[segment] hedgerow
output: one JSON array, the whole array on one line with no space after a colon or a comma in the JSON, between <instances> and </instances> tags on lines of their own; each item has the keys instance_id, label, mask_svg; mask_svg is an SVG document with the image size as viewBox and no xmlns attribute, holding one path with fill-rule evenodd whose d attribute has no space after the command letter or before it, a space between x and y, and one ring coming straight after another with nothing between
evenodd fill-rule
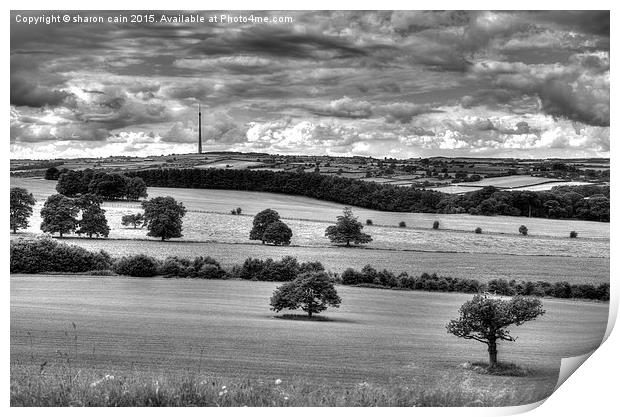
<instances>
[{"instance_id":1,"label":"hedgerow","mask_svg":"<svg viewBox=\"0 0 620 417\"><path fill-rule=\"evenodd\" d=\"M67 273L112 270L117 274L140 277L149 277L160 275L171 277L212 279L232 278L246 280L280 282L293 280L302 274L310 272L324 272L326 268L319 262L309 262L299 263L295 257L287 256L280 260L247 258L242 265L235 265L228 271L224 270L218 262L209 256L197 257L192 260L179 257L168 257L163 262L144 254L127 256L114 260L106 252L92 252L77 246L61 243L49 238L41 239L20 239L11 241L11 251L10 268L11 273L63 272ZM341 275L329 273L333 280L343 285L439 292L477 293L486 292L508 296L518 295L563 298L575 298L608 301L610 297L610 285L606 283L598 284L575 284L564 281L555 283L493 279L484 284L476 279L460 278L424 273L416 277L405 272L396 275L393 271L375 269L367 264L360 271L349 267Z\"/></svg>"}]
</instances>

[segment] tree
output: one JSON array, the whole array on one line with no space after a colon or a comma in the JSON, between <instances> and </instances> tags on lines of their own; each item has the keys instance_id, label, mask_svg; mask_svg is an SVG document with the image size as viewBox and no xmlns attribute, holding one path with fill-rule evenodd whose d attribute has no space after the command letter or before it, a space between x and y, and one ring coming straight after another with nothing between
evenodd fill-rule
<instances>
[{"instance_id":1,"label":"tree","mask_svg":"<svg viewBox=\"0 0 620 417\"><path fill-rule=\"evenodd\" d=\"M83 172L69 170L69 171L60 174L56 188L57 192L68 197L74 197L88 192L88 183L84 183Z\"/></svg>"},{"instance_id":2,"label":"tree","mask_svg":"<svg viewBox=\"0 0 620 417\"><path fill-rule=\"evenodd\" d=\"M399 227L402 228L406 228L406 222L402 221L399 222Z\"/></svg>"},{"instance_id":3,"label":"tree","mask_svg":"<svg viewBox=\"0 0 620 417\"><path fill-rule=\"evenodd\" d=\"M138 200L141 198L148 198L147 188L146 184L142 178L138 177L132 177L127 180L125 187L125 195L127 199L132 200Z\"/></svg>"},{"instance_id":4,"label":"tree","mask_svg":"<svg viewBox=\"0 0 620 417\"><path fill-rule=\"evenodd\" d=\"M475 232L477 234L481 234L482 232L482 231L481 227L476 227Z\"/></svg>"},{"instance_id":5,"label":"tree","mask_svg":"<svg viewBox=\"0 0 620 417\"><path fill-rule=\"evenodd\" d=\"M576 231L572 231L569 233L569 237L572 238L576 238L578 237L578 233Z\"/></svg>"},{"instance_id":6,"label":"tree","mask_svg":"<svg viewBox=\"0 0 620 417\"><path fill-rule=\"evenodd\" d=\"M44 177L45 180L58 180L60 173L60 171L55 167L51 167L46 170Z\"/></svg>"},{"instance_id":7,"label":"tree","mask_svg":"<svg viewBox=\"0 0 620 417\"><path fill-rule=\"evenodd\" d=\"M32 214L34 205L36 201L33 196L33 194L28 192L26 189L19 187L12 187L10 190L10 227L15 234L18 229L28 228L28 219Z\"/></svg>"},{"instance_id":8,"label":"tree","mask_svg":"<svg viewBox=\"0 0 620 417\"><path fill-rule=\"evenodd\" d=\"M134 229L138 227L139 226L144 226L144 215L141 213L137 213L135 214L131 214L122 216L121 221L122 225L125 226L133 225Z\"/></svg>"},{"instance_id":9,"label":"tree","mask_svg":"<svg viewBox=\"0 0 620 417\"><path fill-rule=\"evenodd\" d=\"M254 218L253 223L253 227L250 232L250 240L261 240L263 244L265 243L264 234L268 226L272 223L279 220L280 218L279 214L274 210L270 209L266 209L258 213Z\"/></svg>"},{"instance_id":10,"label":"tree","mask_svg":"<svg viewBox=\"0 0 620 417\"><path fill-rule=\"evenodd\" d=\"M371 242L372 240L371 236L362 232L363 226L361 222L357 221L357 217L354 217L350 207L345 207L343 211L343 215L337 217L337 224L326 228L325 236L329 238L332 243L345 243L348 247L352 241L355 244L365 244Z\"/></svg>"},{"instance_id":11,"label":"tree","mask_svg":"<svg viewBox=\"0 0 620 417\"><path fill-rule=\"evenodd\" d=\"M525 237L528 233L528 229L525 225L521 225L518 230L520 234L524 235Z\"/></svg>"},{"instance_id":12,"label":"tree","mask_svg":"<svg viewBox=\"0 0 620 417\"><path fill-rule=\"evenodd\" d=\"M121 173L99 173L98 171L88 185L88 192L102 196L105 200L123 199L127 194L127 184L129 183L129 179ZM144 189L144 194L147 192Z\"/></svg>"},{"instance_id":13,"label":"tree","mask_svg":"<svg viewBox=\"0 0 620 417\"><path fill-rule=\"evenodd\" d=\"M309 317L316 313L320 313L328 308L328 306L339 307L341 300L333 284L327 275L323 272L309 272L300 276L294 280L279 287L275 290L270 300L271 310L278 312L284 309L289 309L294 310L300 308L307 313Z\"/></svg>"},{"instance_id":14,"label":"tree","mask_svg":"<svg viewBox=\"0 0 620 417\"><path fill-rule=\"evenodd\" d=\"M565 208L563 208L561 204L556 200L547 200L543 205L547 212L547 217L552 218L558 218L565 217L567 213Z\"/></svg>"},{"instance_id":15,"label":"tree","mask_svg":"<svg viewBox=\"0 0 620 417\"><path fill-rule=\"evenodd\" d=\"M146 236L161 237L162 241L172 238L182 237L182 217L186 214L186 209L182 203L177 203L175 198L169 197L157 197L141 203L144 210L144 222L149 231Z\"/></svg>"},{"instance_id":16,"label":"tree","mask_svg":"<svg viewBox=\"0 0 620 417\"><path fill-rule=\"evenodd\" d=\"M64 233L69 233L74 231L78 225L77 215L80 209L74 200L63 195L59 194L54 194L47 198L41 211L42 222L40 227L43 232L48 233L59 233L61 238Z\"/></svg>"},{"instance_id":17,"label":"tree","mask_svg":"<svg viewBox=\"0 0 620 417\"><path fill-rule=\"evenodd\" d=\"M78 208L82 210L82 217L79 223L80 228L76 232L78 235L87 234L91 239L93 235L108 237L110 229L105 216L105 211L101 207L103 200L100 196L93 194L85 194L75 199L75 203Z\"/></svg>"},{"instance_id":18,"label":"tree","mask_svg":"<svg viewBox=\"0 0 620 417\"><path fill-rule=\"evenodd\" d=\"M497 342L501 340L508 341L515 341L507 327L511 325L519 326L528 321L534 320L545 313L539 299L521 296L516 296L508 300L489 296L485 295L475 295L472 300L465 302L459 309L460 318L450 321L447 326L447 332L465 339L472 339L487 344L489 356L489 364L491 368L497 366Z\"/></svg>"},{"instance_id":19,"label":"tree","mask_svg":"<svg viewBox=\"0 0 620 417\"><path fill-rule=\"evenodd\" d=\"M78 235L83 234L87 234L91 239L93 235L108 237L110 229L105 215L105 210L101 208L99 204L92 204L82 210L82 217L79 223L80 228L76 232Z\"/></svg>"},{"instance_id":20,"label":"tree","mask_svg":"<svg viewBox=\"0 0 620 417\"><path fill-rule=\"evenodd\" d=\"M440 225L439 221L435 220L433 223L432 228L435 230L439 229L439 225Z\"/></svg>"},{"instance_id":21,"label":"tree","mask_svg":"<svg viewBox=\"0 0 620 417\"><path fill-rule=\"evenodd\" d=\"M278 220L269 224L264 232L262 240L268 243L272 243L275 245L289 245L292 235L292 230L283 222Z\"/></svg>"}]
</instances>

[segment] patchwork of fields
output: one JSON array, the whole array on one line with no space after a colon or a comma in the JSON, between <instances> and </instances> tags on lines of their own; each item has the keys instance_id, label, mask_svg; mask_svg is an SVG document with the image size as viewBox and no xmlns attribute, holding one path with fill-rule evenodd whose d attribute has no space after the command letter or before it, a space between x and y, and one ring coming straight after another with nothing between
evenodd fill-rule
<instances>
[{"instance_id":1,"label":"patchwork of fields","mask_svg":"<svg viewBox=\"0 0 620 417\"><path fill-rule=\"evenodd\" d=\"M260 282L65 276L32 276L12 275L11 280L11 367L38 366L49 360L49 368L67 353L73 366L99 370L102 375L139 370L149 371L155 379L164 373L184 370L227 378L259 377L267 380L299 378L320 383L354 385L363 382L401 384L417 391L460 384L473 389L531 391L541 398L555 386L561 358L583 354L599 346L607 323L608 304L544 299L544 306L547 312L542 318L513 330L518 342L499 344L499 359L533 369L533 375L519 378L483 376L464 369L462 362L487 360L486 346L474 341L463 341L446 333L445 324L457 315L458 307L471 295L455 294L435 294L343 287L337 287L343 301L341 309L332 309L323 314L331 321L317 322L278 320L268 308L268 300L277 284Z\"/></svg>"},{"instance_id":2,"label":"patchwork of fields","mask_svg":"<svg viewBox=\"0 0 620 417\"><path fill-rule=\"evenodd\" d=\"M408 228L429 230L435 220L439 220L442 229L446 229L472 232L477 227L481 227L485 233L497 233L516 234L520 225L527 224L530 236L542 236L567 237L571 230L577 231L582 238L597 238L609 240L610 223L573 220L561 220L504 216L474 216L466 214L440 214L384 212L354 207L354 213L363 223L367 219L371 219L375 225L397 226L400 221L405 221ZM148 187L149 198L169 195L182 202L189 211L229 213L232 208L241 207L244 214L253 215L266 208L271 208L279 212L283 218L319 221L334 221L342 212L343 205L304 197L270 193L220 190ZM49 195L55 193L56 182L40 179L11 177L11 186L24 187L34 194L41 205ZM138 203L105 203L105 209L116 208L130 212L139 209ZM41 210L36 207L35 214Z\"/></svg>"},{"instance_id":3,"label":"patchwork of fields","mask_svg":"<svg viewBox=\"0 0 620 417\"><path fill-rule=\"evenodd\" d=\"M609 282L609 223L521 218L501 216L489 217L483 216L380 212L356 208L355 213L362 221L371 218L375 224L364 229L373 236L373 242L363 248L342 248L331 245L324 235L324 230L341 212L342 206L329 202L279 194L217 190L176 189L150 187L150 197L169 195L184 203L189 210L184 219L184 238L163 243L153 238L147 238L145 229L126 228L120 224L122 215L139 211L140 205L134 202L105 202L104 206L111 230L110 239L68 238L67 242L91 249L103 249L116 256L134 253L146 253L159 258L174 255L189 257L209 255L226 265L239 264L249 257L278 259L286 255L296 256L301 260L319 260L334 272L341 272L348 267L360 267L366 264L398 272L405 271L409 273L435 272L445 275L485 280L499 278L536 281ZM253 214L268 207L277 210L294 231L291 247L275 247L248 240ZM46 197L54 192L55 182L38 179L11 178L11 185L28 188L38 200L28 229L14 237L39 234L40 210ZM525 237L516 233L520 224L527 224L531 234ZM244 215L239 216L228 214L234 207L242 207ZM577 230L579 239L567 238L569 230ZM440 230L431 230L432 222L439 219ZM395 227L400 220L406 221L407 228ZM474 227L481 227L484 234L473 234Z\"/></svg>"}]
</instances>

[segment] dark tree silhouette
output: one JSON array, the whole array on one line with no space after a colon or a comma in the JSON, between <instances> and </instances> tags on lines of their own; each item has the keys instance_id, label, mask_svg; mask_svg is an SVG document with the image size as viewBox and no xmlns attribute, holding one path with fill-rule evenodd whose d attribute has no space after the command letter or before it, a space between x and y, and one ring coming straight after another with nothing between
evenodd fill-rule
<instances>
[{"instance_id":1,"label":"dark tree silhouette","mask_svg":"<svg viewBox=\"0 0 620 417\"><path fill-rule=\"evenodd\" d=\"M266 229L263 235L263 241L267 243L271 243L275 245L289 245L292 237L292 231L283 221L278 220L269 224Z\"/></svg>"},{"instance_id":2,"label":"dark tree silhouette","mask_svg":"<svg viewBox=\"0 0 620 417\"><path fill-rule=\"evenodd\" d=\"M74 232L78 225L77 215L80 209L74 200L63 195L59 194L54 194L47 198L41 211L42 222L40 227L43 232L50 233L59 233L60 237L67 233Z\"/></svg>"},{"instance_id":3,"label":"dark tree silhouette","mask_svg":"<svg viewBox=\"0 0 620 417\"><path fill-rule=\"evenodd\" d=\"M47 180L58 180L60 173L60 171L55 167L51 167L46 170L44 177Z\"/></svg>"},{"instance_id":4,"label":"dark tree silhouette","mask_svg":"<svg viewBox=\"0 0 620 417\"><path fill-rule=\"evenodd\" d=\"M127 180L125 187L125 195L127 199L132 200L138 200L141 198L148 198L147 187L145 181L138 177L134 177Z\"/></svg>"},{"instance_id":5,"label":"dark tree silhouette","mask_svg":"<svg viewBox=\"0 0 620 417\"><path fill-rule=\"evenodd\" d=\"M265 243L264 234L268 226L272 223L279 220L280 218L279 214L274 210L270 209L266 209L258 213L254 218L253 223L253 227L250 232L250 240L261 240L263 244Z\"/></svg>"},{"instance_id":6,"label":"dark tree silhouette","mask_svg":"<svg viewBox=\"0 0 620 417\"><path fill-rule=\"evenodd\" d=\"M371 236L362 232L363 226L353 214L349 207L345 207L343 211L343 215L337 217L337 225L326 227L325 236L329 238L331 242L339 244L343 243L349 246L352 241L355 244L363 244L371 242L372 240Z\"/></svg>"},{"instance_id":7,"label":"dark tree silhouette","mask_svg":"<svg viewBox=\"0 0 620 417\"><path fill-rule=\"evenodd\" d=\"M131 214L122 216L121 221L122 225L124 226L133 225L134 229L138 227L139 226L143 226L144 224L144 215L141 213L137 213L135 214Z\"/></svg>"},{"instance_id":8,"label":"dark tree silhouette","mask_svg":"<svg viewBox=\"0 0 620 417\"><path fill-rule=\"evenodd\" d=\"M18 187L12 187L10 190L10 227L15 234L18 229L28 228L28 219L32 214L34 205L36 201L33 196L33 194L28 192L26 189Z\"/></svg>"},{"instance_id":9,"label":"dark tree silhouette","mask_svg":"<svg viewBox=\"0 0 620 417\"><path fill-rule=\"evenodd\" d=\"M540 299L521 296L516 296L509 300L482 295L475 295L472 300L465 302L459 309L460 318L450 321L447 326L447 332L465 339L472 339L487 344L488 348L490 367L495 367L497 363L497 342L501 340L508 341L515 341L507 327L511 325L519 326L528 321L534 320L545 313Z\"/></svg>"},{"instance_id":10,"label":"dark tree silhouette","mask_svg":"<svg viewBox=\"0 0 620 417\"><path fill-rule=\"evenodd\" d=\"M108 237L110 229L105 214L105 210L101 209L102 197L92 194L86 194L76 199L76 204L82 211L82 217L79 223L79 228L76 232L78 235L85 234L92 238L93 235Z\"/></svg>"},{"instance_id":11,"label":"dark tree silhouette","mask_svg":"<svg viewBox=\"0 0 620 417\"><path fill-rule=\"evenodd\" d=\"M162 241L172 238L182 237L182 217L186 214L186 209L182 203L177 203L175 198L169 197L157 197L141 203L144 210L145 225L149 229L147 236L160 237Z\"/></svg>"},{"instance_id":12,"label":"dark tree silhouette","mask_svg":"<svg viewBox=\"0 0 620 417\"><path fill-rule=\"evenodd\" d=\"M323 272L309 272L300 276L294 280L277 288L272 296L270 301L271 309L278 312L284 309L289 309L294 310L300 308L307 313L309 317L316 313L320 313L328 308L328 306L339 307L341 300L333 284L327 275Z\"/></svg>"}]
</instances>

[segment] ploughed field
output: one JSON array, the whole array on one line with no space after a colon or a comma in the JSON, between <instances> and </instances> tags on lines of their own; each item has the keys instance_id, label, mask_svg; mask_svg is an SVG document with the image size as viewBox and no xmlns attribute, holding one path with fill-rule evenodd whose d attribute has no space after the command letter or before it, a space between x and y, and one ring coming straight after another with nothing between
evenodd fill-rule
<instances>
[{"instance_id":1,"label":"ploughed field","mask_svg":"<svg viewBox=\"0 0 620 417\"><path fill-rule=\"evenodd\" d=\"M277 284L261 282L45 275L11 275L11 372L44 364L45 372L54 373L55 366L70 360L71 366L98 370L102 375L144 371L157 378L170 372L190 372L227 378L283 379L283 386L293 378L324 384L358 384L362 382L405 385L415 390L452 387L492 391L531 392L534 400L545 396L555 387L561 358L583 354L597 347L605 331L609 304L548 299L542 300L547 313L542 318L512 330L518 342L499 344L499 361L513 362L532 371L531 375L517 378L480 375L461 366L465 361L487 361L485 345L474 341L466 341L447 334L445 324L457 315L458 307L472 295L382 290L337 286L343 301L340 309L330 309L322 314L329 321L305 321L276 319L268 307L269 298Z\"/></svg>"}]
</instances>

